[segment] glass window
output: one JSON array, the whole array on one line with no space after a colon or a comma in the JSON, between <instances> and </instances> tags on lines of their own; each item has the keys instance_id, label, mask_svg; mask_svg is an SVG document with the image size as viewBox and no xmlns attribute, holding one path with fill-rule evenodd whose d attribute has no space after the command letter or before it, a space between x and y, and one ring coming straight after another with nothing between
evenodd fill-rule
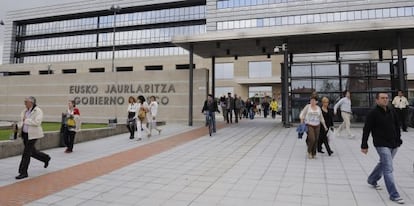
<instances>
[{"instance_id":1,"label":"glass window","mask_svg":"<svg viewBox=\"0 0 414 206\"><path fill-rule=\"evenodd\" d=\"M234 76L234 64L232 63L218 63L216 64L215 65L215 79L232 79Z\"/></svg>"},{"instance_id":2,"label":"glass window","mask_svg":"<svg viewBox=\"0 0 414 206\"><path fill-rule=\"evenodd\" d=\"M329 22L333 22L334 20L334 13L328 13L327 16L327 21Z\"/></svg>"},{"instance_id":3,"label":"glass window","mask_svg":"<svg viewBox=\"0 0 414 206\"><path fill-rule=\"evenodd\" d=\"M313 76L338 76L339 74L339 66L336 64L313 64L312 67L313 67L312 72L313 70Z\"/></svg>"},{"instance_id":4,"label":"glass window","mask_svg":"<svg viewBox=\"0 0 414 206\"><path fill-rule=\"evenodd\" d=\"M405 16L412 16L413 14L413 12L412 7L406 7L405 10Z\"/></svg>"},{"instance_id":5,"label":"glass window","mask_svg":"<svg viewBox=\"0 0 414 206\"><path fill-rule=\"evenodd\" d=\"M232 87L215 87L215 96L217 97L224 96L222 95L227 96L228 91L229 92L233 94L234 94L234 88Z\"/></svg>"},{"instance_id":6,"label":"glass window","mask_svg":"<svg viewBox=\"0 0 414 206\"><path fill-rule=\"evenodd\" d=\"M341 21L341 14L339 12L335 12L334 15L334 21Z\"/></svg>"},{"instance_id":7,"label":"glass window","mask_svg":"<svg viewBox=\"0 0 414 206\"><path fill-rule=\"evenodd\" d=\"M405 16L405 9L403 8L398 8L398 16Z\"/></svg>"},{"instance_id":8,"label":"glass window","mask_svg":"<svg viewBox=\"0 0 414 206\"><path fill-rule=\"evenodd\" d=\"M250 86L249 89L249 98L254 97L259 97L272 96L272 87L270 86Z\"/></svg>"},{"instance_id":9,"label":"glass window","mask_svg":"<svg viewBox=\"0 0 414 206\"><path fill-rule=\"evenodd\" d=\"M368 11L367 10L363 10L362 12L361 10L361 19L368 19Z\"/></svg>"},{"instance_id":10,"label":"glass window","mask_svg":"<svg viewBox=\"0 0 414 206\"><path fill-rule=\"evenodd\" d=\"M358 20L362 18L362 12L360 11L355 11L355 20Z\"/></svg>"},{"instance_id":11,"label":"glass window","mask_svg":"<svg viewBox=\"0 0 414 206\"><path fill-rule=\"evenodd\" d=\"M368 18L371 19L375 19L376 17L376 10L368 10Z\"/></svg>"},{"instance_id":12,"label":"glass window","mask_svg":"<svg viewBox=\"0 0 414 206\"><path fill-rule=\"evenodd\" d=\"M395 8L391 8L390 11L390 17L397 17L397 9Z\"/></svg>"},{"instance_id":13,"label":"glass window","mask_svg":"<svg viewBox=\"0 0 414 206\"><path fill-rule=\"evenodd\" d=\"M390 17L390 9L383 9L383 17L386 18Z\"/></svg>"},{"instance_id":14,"label":"glass window","mask_svg":"<svg viewBox=\"0 0 414 206\"><path fill-rule=\"evenodd\" d=\"M291 75L294 77L311 76L311 66L309 65L292 65L291 68Z\"/></svg>"},{"instance_id":15,"label":"glass window","mask_svg":"<svg viewBox=\"0 0 414 206\"><path fill-rule=\"evenodd\" d=\"M340 83L339 79L314 79L313 82L313 88L319 93L336 92L340 91Z\"/></svg>"},{"instance_id":16,"label":"glass window","mask_svg":"<svg viewBox=\"0 0 414 206\"><path fill-rule=\"evenodd\" d=\"M263 61L261 62L249 62L249 78L268 78L272 77L272 66L270 61Z\"/></svg>"},{"instance_id":17,"label":"glass window","mask_svg":"<svg viewBox=\"0 0 414 206\"><path fill-rule=\"evenodd\" d=\"M376 9L375 12L375 18L383 18L383 13L382 15L383 9Z\"/></svg>"}]
</instances>

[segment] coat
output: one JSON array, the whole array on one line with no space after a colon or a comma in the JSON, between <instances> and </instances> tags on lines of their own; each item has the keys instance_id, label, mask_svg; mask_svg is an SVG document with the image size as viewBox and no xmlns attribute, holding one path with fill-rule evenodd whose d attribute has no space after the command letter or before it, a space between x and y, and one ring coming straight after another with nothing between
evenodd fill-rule
<instances>
[{"instance_id":1,"label":"coat","mask_svg":"<svg viewBox=\"0 0 414 206\"><path fill-rule=\"evenodd\" d=\"M22 130L23 128L23 123L28 126L28 138L29 140L34 139L39 139L43 137L44 137L42 126L41 126L43 118L43 113L41 109L39 107L35 106L31 111L29 115L25 120L24 122L23 122L27 109L26 109L22 111L20 116L20 120L18 124L18 128Z\"/></svg>"}]
</instances>

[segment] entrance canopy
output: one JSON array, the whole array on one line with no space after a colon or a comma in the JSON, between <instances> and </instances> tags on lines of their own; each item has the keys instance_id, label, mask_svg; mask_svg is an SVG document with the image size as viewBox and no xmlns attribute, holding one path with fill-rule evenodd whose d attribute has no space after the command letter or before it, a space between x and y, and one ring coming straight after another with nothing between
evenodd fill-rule
<instances>
[{"instance_id":1,"label":"entrance canopy","mask_svg":"<svg viewBox=\"0 0 414 206\"><path fill-rule=\"evenodd\" d=\"M402 42L401 49L407 49L414 48L414 21L411 17L403 18L383 20L368 20L356 22L336 22L320 24L297 25L263 28L255 28L209 32L196 36L178 36L173 39L173 43L190 51L190 44L192 44L194 53L204 58L217 57L251 56L273 54L275 46L281 46L284 42L288 44L289 53L297 54L306 53L335 52L338 46L339 51L369 51L381 49L386 50L397 49L397 38L399 34Z\"/></svg>"}]
</instances>

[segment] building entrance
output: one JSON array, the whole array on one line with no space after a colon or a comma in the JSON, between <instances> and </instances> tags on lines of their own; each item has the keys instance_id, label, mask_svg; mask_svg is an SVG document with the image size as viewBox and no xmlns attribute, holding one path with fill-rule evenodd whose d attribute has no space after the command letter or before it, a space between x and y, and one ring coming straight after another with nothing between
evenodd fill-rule
<instances>
[{"instance_id":1,"label":"building entrance","mask_svg":"<svg viewBox=\"0 0 414 206\"><path fill-rule=\"evenodd\" d=\"M397 67L393 64L391 60L378 61L372 60L362 61L346 61L338 63L334 62L304 62L292 64L290 68L290 79L289 94L291 105L290 115L293 122L298 122L301 109L309 102L309 98L312 92L317 92L320 98L324 96L329 98L331 108L342 97L342 93L345 89L351 92L351 96L353 116L353 121L358 122L363 122L367 113L371 107L375 105L375 95L378 91L387 93L392 97L399 88L399 80L397 74ZM404 77L406 80L406 73L404 70Z\"/></svg>"}]
</instances>

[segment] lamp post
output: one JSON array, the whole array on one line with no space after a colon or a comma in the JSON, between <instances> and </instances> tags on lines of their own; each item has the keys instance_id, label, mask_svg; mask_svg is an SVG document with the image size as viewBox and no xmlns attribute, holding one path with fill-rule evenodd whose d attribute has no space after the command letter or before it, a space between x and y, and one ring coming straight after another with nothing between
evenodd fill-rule
<instances>
[{"instance_id":1,"label":"lamp post","mask_svg":"<svg viewBox=\"0 0 414 206\"><path fill-rule=\"evenodd\" d=\"M282 53L283 51L284 59L281 78L282 78L282 118L283 126L287 128L291 126L290 124L289 115L289 83L288 85L289 78L288 69L289 71L288 58L288 52L287 43L283 43L281 46L277 46L274 48L274 52L277 53Z\"/></svg>"},{"instance_id":2,"label":"lamp post","mask_svg":"<svg viewBox=\"0 0 414 206\"><path fill-rule=\"evenodd\" d=\"M120 12L121 8L119 5L112 5L109 10L113 12L113 33L112 56L112 72L115 72L115 67L114 63L115 57L115 41L116 25L116 14Z\"/></svg>"}]
</instances>

